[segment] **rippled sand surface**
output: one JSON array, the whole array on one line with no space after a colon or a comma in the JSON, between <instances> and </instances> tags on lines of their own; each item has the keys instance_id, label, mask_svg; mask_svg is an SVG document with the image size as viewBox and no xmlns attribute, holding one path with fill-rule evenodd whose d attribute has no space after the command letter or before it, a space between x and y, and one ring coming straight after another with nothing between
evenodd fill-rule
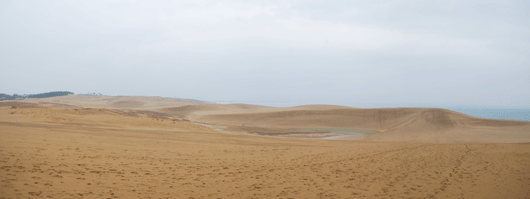
<instances>
[{"instance_id":1,"label":"rippled sand surface","mask_svg":"<svg viewBox=\"0 0 530 199\"><path fill-rule=\"evenodd\" d=\"M175 116L156 115L149 112L134 112L120 109L67 107L44 107L17 104L18 106L0 106L0 197L7 198L526 198L530 197L530 144L489 142L484 139L473 142L462 140L426 142L424 137L418 141L403 141L402 131L389 131L387 139L397 137L396 141L373 141L281 138L250 135L237 131L218 131L211 127L196 124ZM485 132L497 137L495 128L491 126L462 136L468 138ZM269 133L283 133L292 127L271 124ZM226 127L232 118L217 115L204 119L222 121ZM524 133L526 124L504 126L498 129L518 128ZM243 121L247 127L252 124L251 119ZM502 136L515 136L515 130ZM268 129L264 125L258 129ZM456 130L446 134L461 132Z\"/></svg>"}]
</instances>

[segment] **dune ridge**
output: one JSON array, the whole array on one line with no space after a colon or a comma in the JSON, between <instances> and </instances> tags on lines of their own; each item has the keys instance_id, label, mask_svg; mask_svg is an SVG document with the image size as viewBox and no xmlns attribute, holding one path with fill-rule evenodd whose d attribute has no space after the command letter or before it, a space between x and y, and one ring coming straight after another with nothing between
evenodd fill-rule
<instances>
[{"instance_id":1,"label":"dune ridge","mask_svg":"<svg viewBox=\"0 0 530 199\"><path fill-rule=\"evenodd\" d=\"M366 140L382 141L461 142L530 142L530 122L522 121L500 120L479 118L444 109L432 108L381 108L379 109L341 109L319 110L303 110L262 113L232 114L221 114L200 116L197 120L213 123L221 123L225 125L250 125L260 127L309 128L343 128L372 130L382 132L368 136ZM484 131L483 137L480 133L471 134L467 132Z\"/></svg>"},{"instance_id":2,"label":"dune ridge","mask_svg":"<svg viewBox=\"0 0 530 199\"><path fill-rule=\"evenodd\" d=\"M18 100L14 102L0 102L1 103L23 103L28 106L39 106L73 108L100 108L125 111L131 113L141 111L145 114L162 118L169 118L207 124L222 129L238 132L272 136L276 135L297 135L297 137L305 133L308 138L321 138L312 131L300 131L299 128L342 128L375 131L379 133L354 138L375 141L411 141L441 143L473 142L486 143L519 143L530 142L530 122L522 121L501 120L478 118L449 110L436 108L381 108L369 109L330 105L308 105L280 108L246 104L217 104L156 97L135 97L121 96L117 97L97 96L78 96L70 95L50 98ZM325 136L338 136L335 134L321 135Z\"/></svg>"}]
</instances>

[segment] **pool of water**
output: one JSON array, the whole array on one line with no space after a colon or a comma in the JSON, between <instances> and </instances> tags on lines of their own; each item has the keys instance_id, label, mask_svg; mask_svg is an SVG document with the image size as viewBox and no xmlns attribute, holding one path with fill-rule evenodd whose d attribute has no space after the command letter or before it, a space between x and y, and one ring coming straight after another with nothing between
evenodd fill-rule
<instances>
[{"instance_id":1,"label":"pool of water","mask_svg":"<svg viewBox=\"0 0 530 199\"><path fill-rule=\"evenodd\" d=\"M342 133L359 134L364 134L377 133L378 131L369 130L355 129L347 129L329 128L297 128L300 130L305 130L322 131L327 131L337 133Z\"/></svg>"}]
</instances>

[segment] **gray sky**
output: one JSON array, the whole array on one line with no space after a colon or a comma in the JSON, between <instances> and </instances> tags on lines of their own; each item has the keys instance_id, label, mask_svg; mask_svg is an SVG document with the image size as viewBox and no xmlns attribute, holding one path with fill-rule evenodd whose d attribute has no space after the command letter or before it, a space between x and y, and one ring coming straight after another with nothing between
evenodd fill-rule
<instances>
[{"instance_id":1,"label":"gray sky","mask_svg":"<svg viewBox=\"0 0 530 199\"><path fill-rule=\"evenodd\" d=\"M141 95L188 98L219 102L276 103L311 103L338 104L361 107L382 106L459 105L530 107L530 1L447 0L441 1L287 1L138 1L116 0L62 1L32 1L0 0L0 92L24 94L63 90L79 93L96 92L111 95Z\"/></svg>"}]
</instances>

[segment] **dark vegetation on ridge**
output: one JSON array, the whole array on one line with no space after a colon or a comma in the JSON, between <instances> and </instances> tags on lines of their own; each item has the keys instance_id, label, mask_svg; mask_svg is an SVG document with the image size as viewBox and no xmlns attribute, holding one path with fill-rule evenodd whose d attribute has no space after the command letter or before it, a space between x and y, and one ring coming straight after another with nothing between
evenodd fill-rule
<instances>
[{"instance_id":1,"label":"dark vegetation on ridge","mask_svg":"<svg viewBox=\"0 0 530 199\"><path fill-rule=\"evenodd\" d=\"M53 97L69 95L75 93L68 91L54 91L52 92L43 93L35 94L21 95L15 94L11 95L3 93L0 93L0 100L12 100L17 99L36 98L42 98Z\"/></svg>"}]
</instances>

